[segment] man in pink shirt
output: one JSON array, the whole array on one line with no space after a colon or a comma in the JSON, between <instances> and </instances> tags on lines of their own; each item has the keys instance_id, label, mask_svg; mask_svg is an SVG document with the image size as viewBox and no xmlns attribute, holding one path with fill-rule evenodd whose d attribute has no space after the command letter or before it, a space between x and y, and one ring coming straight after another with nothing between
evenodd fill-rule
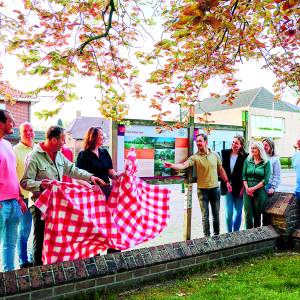
<instances>
[{"instance_id":1,"label":"man in pink shirt","mask_svg":"<svg viewBox=\"0 0 300 300\"><path fill-rule=\"evenodd\" d=\"M16 158L11 144L3 138L6 136L13 133L13 127L15 124L14 120L10 112L6 110L0 109L0 241L2 244L2 259L3 271L10 271L15 269L14 262L15 252L18 234L18 227L22 213L27 210L26 205L20 196L20 190L19 183L16 171Z\"/></svg>"}]
</instances>

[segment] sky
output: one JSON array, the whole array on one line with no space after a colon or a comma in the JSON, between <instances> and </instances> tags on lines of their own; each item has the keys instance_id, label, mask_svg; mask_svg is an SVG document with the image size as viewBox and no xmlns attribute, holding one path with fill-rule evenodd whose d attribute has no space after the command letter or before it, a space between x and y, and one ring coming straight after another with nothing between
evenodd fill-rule
<instances>
[{"instance_id":1,"label":"sky","mask_svg":"<svg viewBox=\"0 0 300 300\"><path fill-rule=\"evenodd\" d=\"M83 78L77 77L77 87L75 91L80 100L70 103L66 103L60 113L54 117L45 121L38 120L34 113L43 109L54 109L52 97L41 94L39 98L40 102L32 106L32 123L36 129L44 129L49 126L57 123L58 117L63 120L64 125L68 124L76 117L77 111L80 111L82 116L97 116L101 117L98 107L99 105L95 99L100 99L99 90L94 88L95 82L90 78ZM250 61L239 65L239 71L236 77L241 80L238 85L241 91L248 89L257 88L263 86L271 92L273 92L272 86L276 78L270 70L261 69L263 62ZM0 61L3 65L3 80L9 81L12 86L17 89L25 92L34 89L34 85L42 82L43 78L30 76L18 76L16 71L22 67L16 57L7 55L0 53ZM150 101L144 101L132 99L128 99L127 102L130 106L128 118L151 119L151 116L157 112L149 108ZM203 99L209 97L209 93L214 92L222 94L222 84L217 80L211 80L207 89L200 95ZM155 88L151 84L143 83L146 93L150 98L151 94ZM288 93L284 95L284 100L295 104L297 98ZM143 80L145 81L152 66L148 67L141 66L142 70L141 72L144 76ZM168 105L174 116L179 114L179 105ZM152 43L152 41L146 41L145 46L147 49ZM19 0L13 0L10 5L15 5ZM227 92L224 89L223 93Z\"/></svg>"},{"instance_id":2,"label":"sky","mask_svg":"<svg viewBox=\"0 0 300 300\"><path fill-rule=\"evenodd\" d=\"M49 108L53 108L53 100L48 96L43 97L43 94L39 97L40 101L32 107L32 122L35 128L39 129L43 129L48 126L57 123L58 118L62 119L65 125L69 123L76 117L77 111L80 111L82 116L97 116L101 117L96 99L99 99L99 90L94 88L94 83L92 79L86 78L78 78L76 91L80 100L70 103L65 104L61 113L57 116L52 118L45 122L37 119L34 112ZM239 84L240 91L260 87L264 87L273 93L272 86L276 78L270 70L261 69L262 63L253 62L247 62L239 66L238 78L241 80ZM4 67L3 74L3 79L9 81L13 87L25 92L33 88L33 82L41 81L40 77L33 80L32 76L18 76L16 73L20 65L15 57L7 55L5 60L1 59L0 60ZM128 99L128 103L130 107L128 118L151 119L151 115L156 112L153 110L149 109L149 101L143 101L132 99ZM202 93L203 99L209 96L209 93L216 90L222 94L222 85L216 80L210 82L209 88ZM290 94L286 94L284 100L294 104L297 99ZM175 117L179 112L179 107L174 105L171 109ZM146 88L146 93L152 89L150 85L147 92Z\"/></svg>"}]
</instances>

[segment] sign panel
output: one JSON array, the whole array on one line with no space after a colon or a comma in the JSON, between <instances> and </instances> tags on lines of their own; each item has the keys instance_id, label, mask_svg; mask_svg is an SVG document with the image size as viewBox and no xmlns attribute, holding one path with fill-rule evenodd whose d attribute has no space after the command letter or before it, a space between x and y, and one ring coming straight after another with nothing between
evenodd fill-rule
<instances>
[{"instance_id":1,"label":"sign panel","mask_svg":"<svg viewBox=\"0 0 300 300\"><path fill-rule=\"evenodd\" d=\"M124 167L124 161L130 148L135 147L136 151L138 163L138 176L143 177L164 177L173 175L172 170L162 166L165 161L175 163L183 162L187 158L188 152L188 136L186 128L179 129L175 129L172 131L167 131L162 133L158 133L155 126L137 125L118 125L118 151L117 164L118 170L122 170Z\"/></svg>"},{"instance_id":2,"label":"sign panel","mask_svg":"<svg viewBox=\"0 0 300 300\"><path fill-rule=\"evenodd\" d=\"M158 133L155 126L147 125L118 125L117 148L117 170L120 171L124 170L124 162L128 152L132 146L136 149L138 168L137 176L142 177L151 177L162 178L178 175L180 175L173 170L162 166L165 161L175 163L180 163L185 161L188 156L188 128L175 129L172 131L167 131L162 133ZM219 153L224 149L231 147L233 137L238 134L243 136L243 130L225 129L213 129L208 137L208 145L210 149ZM197 152L195 140L197 134L203 132L203 129L195 128L194 135L194 146L193 153Z\"/></svg>"}]
</instances>

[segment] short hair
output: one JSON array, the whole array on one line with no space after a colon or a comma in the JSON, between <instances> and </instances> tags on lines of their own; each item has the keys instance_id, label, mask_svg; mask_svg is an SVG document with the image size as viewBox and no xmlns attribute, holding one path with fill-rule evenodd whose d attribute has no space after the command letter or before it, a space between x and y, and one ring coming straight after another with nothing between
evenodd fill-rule
<instances>
[{"instance_id":1,"label":"short hair","mask_svg":"<svg viewBox=\"0 0 300 300\"><path fill-rule=\"evenodd\" d=\"M0 109L0 121L1 123L5 123L7 119L7 114L10 114L10 111L4 109Z\"/></svg>"},{"instance_id":2,"label":"short hair","mask_svg":"<svg viewBox=\"0 0 300 300\"><path fill-rule=\"evenodd\" d=\"M264 138L262 141L262 143L266 142L270 147L270 155L268 152L267 155L274 156L275 156L275 146L274 142L270 139L268 138Z\"/></svg>"},{"instance_id":3,"label":"short hair","mask_svg":"<svg viewBox=\"0 0 300 300\"><path fill-rule=\"evenodd\" d=\"M206 141L204 142L208 141L208 139L207 135L203 133L200 133L196 135L196 140L197 138L197 137L202 136L204 141Z\"/></svg>"},{"instance_id":4,"label":"short hair","mask_svg":"<svg viewBox=\"0 0 300 300\"><path fill-rule=\"evenodd\" d=\"M96 141L98 134L99 131L103 132L103 129L100 127L90 127L86 133L84 138L83 145L84 150L94 150L96 147Z\"/></svg>"},{"instance_id":5,"label":"short hair","mask_svg":"<svg viewBox=\"0 0 300 300\"><path fill-rule=\"evenodd\" d=\"M47 140L51 140L53 138L59 138L59 135L60 137L61 133L63 133L65 129L62 127L56 125L49 127L46 132L45 136Z\"/></svg>"}]
</instances>

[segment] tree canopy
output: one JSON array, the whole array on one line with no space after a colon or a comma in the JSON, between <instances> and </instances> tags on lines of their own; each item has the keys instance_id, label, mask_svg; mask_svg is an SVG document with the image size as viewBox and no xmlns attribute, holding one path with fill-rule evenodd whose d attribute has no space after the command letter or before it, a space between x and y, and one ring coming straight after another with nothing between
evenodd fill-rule
<instances>
[{"instance_id":1,"label":"tree canopy","mask_svg":"<svg viewBox=\"0 0 300 300\"><path fill-rule=\"evenodd\" d=\"M44 91L54 93L57 104L71 101L77 97L73 91L75 78L79 76L96 78L99 91L100 111L104 116L119 120L125 117L129 109L125 98L146 99L140 79L139 67L128 53L134 49L137 60L142 64L152 64L155 68L148 80L156 91L151 100L151 106L158 110L156 117L160 122L169 112L163 110L162 103L179 103L183 108L200 101L199 92L206 87L210 79L220 77L227 91L225 103L230 104L234 101L238 91L236 73L236 64L251 59L265 59L265 67L273 71L277 79L274 88L278 98L286 88L293 89L299 96L300 86L299 70L300 20L299 1L295 0L181 0L176 1L154 0L46 0L20 0L24 6L13 10L13 14L0 13L1 23L1 40L7 51L18 56L24 67L20 72L25 75L39 75L47 78L47 83L33 91L34 95ZM156 22L162 24L160 33L156 31L152 50L147 51L136 51L136 47L140 47L151 33L148 28ZM0 1L0 6L4 8L10 1ZM57 107L52 113L57 112L61 107ZM219 97L216 91L212 96ZM45 112L46 117L52 114Z\"/></svg>"}]
</instances>

